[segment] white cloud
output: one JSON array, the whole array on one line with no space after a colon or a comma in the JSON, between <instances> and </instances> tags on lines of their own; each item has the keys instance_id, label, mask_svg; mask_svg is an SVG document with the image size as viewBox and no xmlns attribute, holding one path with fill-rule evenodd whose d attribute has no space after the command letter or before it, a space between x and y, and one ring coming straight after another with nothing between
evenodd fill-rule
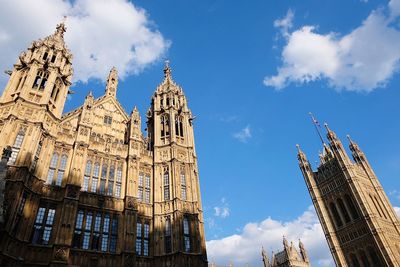
<instances>
[{"instance_id":1,"label":"white cloud","mask_svg":"<svg viewBox=\"0 0 400 267\"><path fill-rule=\"evenodd\" d=\"M26 49L31 41L44 37L54 32L56 24L60 22L64 15L68 16L66 23L68 29L65 35L67 45L73 53L74 81L86 81L91 78L105 80L111 67L116 66L121 77L137 73L150 64L158 60L168 49L170 42L163 37L161 33L156 30L145 11L126 0L78 0L69 2L65 0L16 0L10 1L0 0L0 55L1 59L0 70L10 69L15 62L20 52ZM0 80L0 84L4 84L7 77L3 74Z\"/></svg>"},{"instance_id":2,"label":"white cloud","mask_svg":"<svg viewBox=\"0 0 400 267\"><path fill-rule=\"evenodd\" d=\"M241 142L245 143L252 137L251 130L250 126L248 124L246 127L242 129L238 132L233 134L233 137L237 139Z\"/></svg>"},{"instance_id":3,"label":"white cloud","mask_svg":"<svg viewBox=\"0 0 400 267\"><path fill-rule=\"evenodd\" d=\"M300 238L304 244L314 266L334 266L332 258L324 235L316 214L313 207L311 205L302 215L293 221L283 222L268 218L261 222L250 223L246 224L241 232L224 238L207 241L207 252L210 260L220 265L228 265L230 260L236 266L242 266L248 262L251 266L261 266L261 248L263 245L270 255L271 250L278 251L283 250L282 239L283 234L290 241L296 241Z\"/></svg>"},{"instance_id":4,"label":"white cloud","mask_svg":"<svg viewBox=\"0 0 400 267\"><path fill-rule=\"evenodd\" d=\"M274 27L278 28L280 29L283 36L288 37L289 35L288 30L293 27L293 23L294 13L291 9L288 9L286 16L284 18L275 20L274 23Z\"/></svg>"},{"instance_id":5,"label":"white cloud","mask_svg":"<svg viewBox=\"0 0 400 267\"><path fill-rule=\"evenodd\" d=\"M394 22L400 17L400 0L392 0L389 4L390 15L383 9L374 10L360 26L348 34L341 36L337 33L330 33L324 34L318 33L316 26L304 26L292 32L287 34L287 42L282 51L282 57L283 65L278 68L278 74L274 76L269 76L264 79L264 84L278 89L282 89L291 83L302 84L322 79L326 79L331 87L348 90L369 92L379 87L384 87L392 76L398 71L400 56L400 31Z\"/></svg>"}]
</instances>

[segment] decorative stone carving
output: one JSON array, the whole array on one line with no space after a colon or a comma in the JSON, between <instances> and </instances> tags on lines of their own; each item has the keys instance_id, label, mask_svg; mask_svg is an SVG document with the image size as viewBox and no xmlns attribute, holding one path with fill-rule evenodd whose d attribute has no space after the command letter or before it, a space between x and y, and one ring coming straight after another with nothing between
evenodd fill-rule
<instances>
[{"instance_id":1,"label":"decorative stone carving","mask_svg":"<svg viewBox=\"0 0 400 267\"><path fill-rule=\"evenodd\" d=\"M71 198L78 198L79 196L81 186L80 188L80 186L72 185L67 185L66 196L66 197Z\"/></svg>"},{"instance_id":2,"label":"decorative stone carving","mask_svg":"<svg viewBox=\"0 0 400 267\"><path fill-rule=\"evenodd\" d=\"M60 261L67 261L68 259L68 248L66 247L56 247L55 250L54 255L54 259Z\"/></svg>"}]
</instances>

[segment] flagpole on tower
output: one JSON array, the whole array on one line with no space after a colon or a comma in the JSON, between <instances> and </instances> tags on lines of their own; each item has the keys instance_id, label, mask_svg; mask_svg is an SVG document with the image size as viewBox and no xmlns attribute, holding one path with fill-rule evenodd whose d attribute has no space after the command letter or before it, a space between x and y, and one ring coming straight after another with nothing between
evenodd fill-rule
<instances>
[{"instance_id":1,"label":"flagpole on tower","mask_svg":"<svg viewBox=\"0 0 400 267\"><path fill-rule=\"evenodd\" d=\"M319 122L317 121L311 112L309 112L309 114L311 118L313 124L321 141L324 146L325 143L323 139L319 128L320 126Z\"/></svg>"}]
</instances>

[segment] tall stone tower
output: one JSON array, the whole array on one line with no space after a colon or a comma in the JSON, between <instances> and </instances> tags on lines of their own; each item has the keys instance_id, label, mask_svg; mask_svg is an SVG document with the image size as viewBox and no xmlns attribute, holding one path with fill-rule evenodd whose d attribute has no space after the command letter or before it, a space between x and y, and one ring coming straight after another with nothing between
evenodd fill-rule
<instances>
[{"instance_id":1,"label":"tall stone tower","mask_svg":"<svg viewBox=\"0 0 400 267\"><path fill-rule=\"evenodd\" d=\"M155 253L157 266L167 266L174 261L177 266L200 266L205 254L205 242L203 228L203 218L198 176L197 159L194 142L193 123L193 117L182 89L173 81L170 68L167 61L164 71L164 80L157 88L152 99L152 103L147 115L147 123L149 134L149 144L153 153L154 165L154 219L155 235L158 242L155 249ZM197 254L198 260L192 257Z\"/></svg>"},{"instance_id":2,"label":"tall stone tower","mask_svg":"<svg viewBox=\"0 0 400 267\"><path fill-rule=\"evenodd\" d=\"M365 155L356 143L349 138L353 161L347 154L341 142L333 131L326 126L329 145L323 144L323 152L320 156L320 162L316 171L313 170L304 153L298 148L298 161L314 205L321 223L336 265L340 267L400 266L400 227L398 219L383 189L369 163Z\"/></svg>"},{"instance_id":3,"label":"tall stone tower","mask_svg":"<svg viewBox=\"0 0 400 267\"><path fill-rule=\"evenodd\" d=\"M0 216L0 266L138 266L142 267L159 266L207 266L202 210L192 122L193 118L182 89L172 81L170 66L165 67L165 78L154 94L147 116L148 137L142 134L142 120L136 106L129 115L117 100L118 73L115 67L111 69L106 81L104 94L96 99L90 91L81 106L67 113L62 114L72 77L72 56L64 42L65 25L61 22L53 34L42 40L35 41L19 58L10 74L10 79L0 99L0 151L5 151L0 165L0 210L4 216Z\"/></svg>"}]
</instances>

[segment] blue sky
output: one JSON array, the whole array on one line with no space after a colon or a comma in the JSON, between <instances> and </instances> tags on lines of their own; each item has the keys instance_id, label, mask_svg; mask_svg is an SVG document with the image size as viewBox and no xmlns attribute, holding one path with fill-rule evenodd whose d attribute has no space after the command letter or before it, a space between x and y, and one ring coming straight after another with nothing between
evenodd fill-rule
<instances>
[{"instance_id":1,"label":"blue sky","mask_svg":"<svg viewBox=\"0 0 400 267\"><path fill-rule=\"evenodd\" d=\"M93 4L92 0L80 0L69 2L44 0L34 5L53 6L47 10L55 10L54 14L39 20L16 9L22 3L0 0L1 4L22 20L18 29L10 30L11 22L0 18L0 48L10 52L1 54L2 67L9 68L21 50L32 40L50 34L62 14L68 14L66 39L75 55L74 64L77 77L73 89L76 93L67 101L65 112L81 105L88 91L93 90L96 97L103 94L107 70L116 64L122 76L118 89L118 99L129 113L136 104L143 117L150 103L151 95L162 79L163 60L170 59L175 81L182 86L189 101L189 106L195 115L195 137L199 163L202 194L209 259L223 265L230 260L237 266L243 266L247 262L254 266L261 266L260 249L262 244L268 251L282 249L281 240L283 234L294 241L301 237L313 258L313 266L333 266L315 214L309 207L312 203L297 163L295 144L299 143L315 167L321 145L307 113L312 111L320 122L328 122L344 143L349 133L365 152L393 205L400 206L400 146L396 139L400 133L400 97L398 67L399 60L400 30L399 25L400 1L355 0L251 1L208 0L166 1L137 0L130 5L121 0ZM76 33L78 17L77 5L86 10L87 20L100 21L94 28L82 26L83 32ZM88 44L84 52L94 50L95 61L90 57L80 60L79 42ZM128 11L115 20L107 20L121 5ZM124 28L133 20L142 30ZM137 55L130 57L125 52L126 47L135 49ZM85 37L84 30L98 33L91 39ZM99 15L91 11L95 6L106 10ZM37 23L38 27L31 31L31 23ZM0 81L4 86L5 76Z\"/></svg>"}]
</instances>

